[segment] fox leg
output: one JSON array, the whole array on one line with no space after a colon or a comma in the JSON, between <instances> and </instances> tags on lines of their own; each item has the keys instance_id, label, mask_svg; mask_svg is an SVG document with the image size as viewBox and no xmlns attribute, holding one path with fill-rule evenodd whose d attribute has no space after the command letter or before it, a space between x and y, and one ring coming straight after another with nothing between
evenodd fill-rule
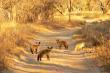
<instances>
[{"instance_id":1,"label":"fox leg","mask_svg":"<svg viewBox=\"0 0 110 73\"><path fill-rule=\"evenodd\" d=\"M38 56L38 61L41 61L43 56L41 55Z\"/></svg>"},{"instance_id":2,"label":"fox leg","mask_svg":"<svg viewBox=\"0 0 110 73\"><path fill-rule=\"evenodd\" d=\"M37 61L41 61L40 55L39 56L38 54Z\"/></svg>"},{"instance_id":3,"label":"fox leg","mask_svg":"<svg viewBox=\"0 0 110 73\"><path fill-rule=\"evenodd\" d=\"M59 46L60 50L62 48L62 44L60 44Z\"/></svg>"},{"instance_id":4,"label":"fox leg","mask_svg":"<svg viewBox=\"0 0 110 73\"><path fill-rule=\"evenodd\" d=\"M37 54L37 49L35 47L33 50L34 55L35 54Z\"/></svg>"},{"instance_id":5,"label":"fox leg","mask_svg":"<svg viewBox=\"0 0 110 73\"><path fill-rule=\"evenodd\" d=\"M68 49L68 45L65 45L65 49Z\"/></svg>"},{"instance_id":6,"label":"fox leg","mask_svg":"<svg viewBox=\"0 0 110 73\"><path fill-rule=\"evenodd\" d=\"M31 47L30 50L33 55L33 51Z\"/></svg>"},{"instance_id":7,"label":"fox leg","mask_svg":"<svg viewBox=\"0 0 110 73\"><path fill-rule=\"evenodd\" d=\"M68 46L67 44L67 48L68 50Z\"/></svg>"},{"instance_id":8,"label":"fox leg","mask_svg":"<svg viewBox=\"0 0 110 73\"><path fill-rule=\"evenodd\" d=\"M65 44L63 45L66 50L67 48L67 46Z\"/></svg>"},{"instance_id":9,"label":"fox leg","mask_svg":"<svg viewBox=\"0 0 110 73\"><path fill-rule=\"evenodd\" d=\"M50 60L48 53L47 55L46 55L48 60Z\"/></svg>"},{"instance_id":10,"label":"fox leg","mask_svg":"<svg viewBox=\"0 0 110 73\"><path fill-rule=\"evenodd\" d=\"M42 60L42 56L40 56L39 60L41 61Z\"/></svg>"},{"instance_id":11,"label":"fox leg","mask_svg":"<svg viewBox=\"0 0 110 73\"><path fill-rule=\"evenodd\" d=\"M37 49L35 49L36 55L37 53Z\"/></svg>"},{"instance_id":12,"label":"fox leg","mask_svg":"<svg viewBox=\"0 0 110 73\"><path fill-rule=\"evenodd\" d=\"M32 54L36 53L35 50L35 48L32 48Z\"/></svg>"},{"instance_id":13,"label":"fox leg","mask_svg":"<svg viewBox=\"0 0 110 73\"><path fill-rule=\"evenodd\" d=\"M58 45L58 48L60 48L60 45Z\"/></svg>"},{"instance_id":14,"label":"fox leg","mask_svg":"<svg viewBox=\"0 0 110 73\"><path fill-rule=\"evenodd\" d=\"M37 57L37 61L39 61L39 54Z\"/></svg>"}]
</instances>

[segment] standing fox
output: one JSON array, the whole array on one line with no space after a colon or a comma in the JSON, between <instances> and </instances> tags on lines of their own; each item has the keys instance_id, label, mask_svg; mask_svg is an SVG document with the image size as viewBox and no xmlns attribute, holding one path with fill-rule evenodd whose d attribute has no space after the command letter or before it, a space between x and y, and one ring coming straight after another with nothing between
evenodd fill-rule
<instances>
[{"instance_id":1,"label":"standing fox","mask_svg":"<svg viewBox=\"0 0 110 73\"><path fill-rule=\"evenodd\" d=\"M39 52L37 57L37 61L41 61L43 56L46 55L48 60L50 60L49 55L49 54L53 48L54 47L47 47L47 49L45 49Z\"/></svg>"},{"instance_id":2,"label":"standing fox","mask_svg":"<svg viewBox=\"0 0 110 73\"><path fill-rule=\"evenodd\" d=\"M37 54L38 47L40 46L40 42L37 42L37 44L33 45L32 46L30 49L30 50L32 54L36 53Z\"/></svg>"},{"instance_id":3,"label":"standing fox","mask_svg":"<svg viewBox=\"0 0 110 73\"><path fill-rule=\"evenodd\" d=\"M64 49L68 49L68 45L66 41L57 39L58 40L56 40L59 48L61 48L63 46L66 48Z\"/></svg>"}]
</instances>

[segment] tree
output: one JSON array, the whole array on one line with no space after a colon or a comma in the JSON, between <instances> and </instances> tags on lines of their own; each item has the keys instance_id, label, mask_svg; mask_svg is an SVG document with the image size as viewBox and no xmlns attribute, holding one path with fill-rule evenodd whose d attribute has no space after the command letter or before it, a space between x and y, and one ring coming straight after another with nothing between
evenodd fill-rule
<instances>
[{"instance_id":1,"label":"tree","mask_svg":"<svg viewBox=\"0 0 110 73\"><path fill-rule=\"evenodd\" d=\"M18 4L20 0L1 0L1 8L5 11L7 11L7 13L9 21L15 21L16 13L16 8L17 2Z\"/></svg>"},{"instance_id":2,"label":"tree","mask_svg":"<svg viewBox=\"0 0 110 73\"><path fill-rule=\"evenodd\" d=\"M68 13L69 11L69 23L71 21L71 17L72 7L72 2L73 1L69 0Z\"/></svg>"},{"instance_id":3,"label":"tree","mask_svg":"<svg viewBox=\"0 0 110 73\"><path fill-rule=\"evenodd\" d=\"M41 3L42 3L41 10L42 19L47 20L48 19L49 20L54 18L54 14L57 12L61 13L62 15L63 13L61 9L60 9L62 6L60 2L61 1L55 0L42 0Z\"/></svg>"},{"instance_id":4,"label":"tree","mask_svg":"<svg viewBox=\"0 0 110 73\"><path fill-rule=\"evenodd\" d=\"M87 0L87 1L86 5L88 10L91 11L92 10L91 7L91 0Z\"/></svg>"},{"instance_id":5,"label":"tree","mask_svg":"<svg viewBox=\"0 0 110 73\"><path fill-rule=\"evenodd\" d=\"M107 0L107 1L104 6L104 3L100 0L99 1L100 5L99 3L100 7L100 8L104 15L105 14L109 11L108 10L107 8L110 2L110 0Z\"/></svg>"},{"instance_id":6,"label":"tree","mask_svg":"<svg viewBox=\"0 0 110 73\"><path fill-rule=\"evenodd\" d=\"M68 21L71 22L71 13L73 9L72 6L72 0L68 0L66 4L68 13Z\"/></svg>"}]
</instances>

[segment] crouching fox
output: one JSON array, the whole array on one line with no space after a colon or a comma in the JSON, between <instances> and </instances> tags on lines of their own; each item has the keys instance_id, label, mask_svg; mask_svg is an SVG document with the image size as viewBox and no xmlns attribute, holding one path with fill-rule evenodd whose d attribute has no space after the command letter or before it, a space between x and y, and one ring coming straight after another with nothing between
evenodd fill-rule
<instances>
[{"instance_id":1,"label":"crouching fox","mask_svg":"<svg viewBox=\"0 0 110 73\"><path fill-rule=\"evenodd\" d=\"M52 51L53 47L47 47L47 49L45 49L39 52L37 57L37 61L41 61L43 56L46 55L48 60L50 60L49 53Z\"/></svg>"},{"instance_id":2,"label":"crouching fox","mask_svg":"<svg viewBox=\"0 0 110 73\"><path fill-rule=\"evenodd\" d=\"M83 50L84 46L85 48L85 43L81 42L83 43L80 43L76 44L75 49L75 51L79 51Z\"/></svg>"}]
</instances>

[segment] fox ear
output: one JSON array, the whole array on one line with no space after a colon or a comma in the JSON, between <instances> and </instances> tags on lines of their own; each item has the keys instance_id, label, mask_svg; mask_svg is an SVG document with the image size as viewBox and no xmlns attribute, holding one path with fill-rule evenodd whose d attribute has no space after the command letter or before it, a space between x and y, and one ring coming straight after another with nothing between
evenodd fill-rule
<instances>
[{"instance_id":1,"label":"fox ear","mask_svg":"<svg viewBox=\"0 0 110 73\"><path fill-rule=\"evenodd\" d=\"M47 47L48 49L50 48L48 47Z\"/></svg>"},{"instance_id":2,"label":"fox ear","mask_svg":"<svg viewBox=\"0 0 110 73\"><path fill-rule=\"evenodd\" d=\"M41 44L41 42L36 42L36 44Z\"/></svg>"},{"instance_id":3,"label":"fox ear","mask_svg":"<svg viewBox=\"0 0 110 73\"><path fill-rule=\"evenodd\" d=\"M52 46L49 48L54 48Z\"/></svg>"},{"instance_id":4,"label":"fox ear","mask_svg":"<svg viewBox=\"0 0 110 73\"><path fill-rule=\"evenodd\" d=\"M50 46L46 48L51 49L54 47Z\"/></svg>"},{"instance_id":5,"label":"fox ear","mask_svg":"<svg viewBox=\"0 0 110 73\"><path fill-rule=\"evenodd\" d=\"M56 39L56 41L59 41L59 39Z\"/></svg>"},{"instance_id":6,"label":"fox ear","mask_svg":"<svg viewBox=\"0 0 110 73\"><path fill-rule=\"evenodd\" d=\"M41 44L41 42L38 43Z\"/></svg>"}]
</instances>

